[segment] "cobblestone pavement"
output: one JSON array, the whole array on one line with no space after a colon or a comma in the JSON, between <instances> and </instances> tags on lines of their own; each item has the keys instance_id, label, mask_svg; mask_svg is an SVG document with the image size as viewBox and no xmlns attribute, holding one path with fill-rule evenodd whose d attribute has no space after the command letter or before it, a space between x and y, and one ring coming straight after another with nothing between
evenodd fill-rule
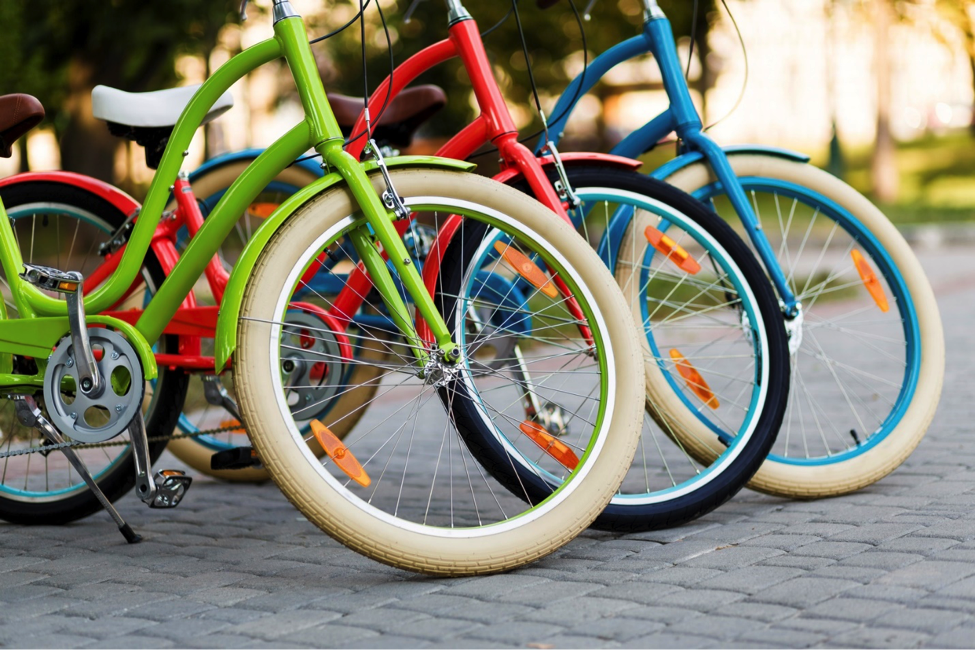
<instances>
[{"instance_id":1,"label":"cobblestone pavement","mask_svg":"<svg viewBox=\"0 0 975 650\"><path fill-rule=\"evenodd\" d=\"M0 524L0 645L23 647L282 647L630 647L895 646L973 647L975 640L975 394L971 372L975 360L971 323L975 320L975 250L958 248L921 253L940 296L949 352L945 392L934 425L910 461L887 479L852 496L814 502L792 502L745 491L712 515L676 530L623 536L587 532L555 555L512 574L473 579L430 579L382 566L342 548L301 518L273 486L231 486L199 478L185 504L175 511L148 511L129 495L119 509L148 540L137 546L126 546L104 513L66 527L29 528Z\"/></svg>"}]
</instances>

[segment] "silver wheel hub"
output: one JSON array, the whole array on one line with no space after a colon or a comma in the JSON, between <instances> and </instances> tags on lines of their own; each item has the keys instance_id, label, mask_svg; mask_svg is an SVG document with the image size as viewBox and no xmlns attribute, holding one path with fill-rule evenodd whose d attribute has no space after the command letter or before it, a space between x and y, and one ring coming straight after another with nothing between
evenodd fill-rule
<instances>
[{"instance_id":1,"label":"silver wheel hub","mask_svg":"<svg viewBox=\"0 0 975 650\"><path fill-rule=\"evenodd\" d=\"M785 320L785 327L788 335L790 355L795 356L801 346L803 330L804 313L800 308L794 318Z\"/></svg>"},{"instance_id":2,"label":"silver wheel hub","mask_svg":"<svg viewBox=\"0 0 975 650\"><path fill-rule=\"evenodd\" d=\"M288 346L282 350L281 369L292 412L301 414L302 419L313 419L328 408L332 399L339 391L346 364L342 360L341 349L336 336L322 319L306 312L289 312L285 319L285 325L282 332L282 344Z\"/></svg>"}]
</instances>

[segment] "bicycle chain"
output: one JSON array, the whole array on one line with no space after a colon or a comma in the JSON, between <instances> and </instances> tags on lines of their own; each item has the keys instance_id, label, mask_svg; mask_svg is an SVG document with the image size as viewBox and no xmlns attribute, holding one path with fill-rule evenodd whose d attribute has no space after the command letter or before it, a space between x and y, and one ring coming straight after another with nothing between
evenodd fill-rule
<instances>
[{"instance_id":1,"label":"bicycle chain","mask_svg":"<svg viewBox=\"0 0 975 650\"><path fill-rule=\"evenodd\" d=\"M0 452L0 459L35 453L48 452L70 447L81 449L93 449L130 444L130 441L109 441L97 443L85 443L77 441L66 441L66 442L52 444L13 451ZM240 430L242 426L238 425L220 427L191 433L180 433L163 436L154 436L147 439L150 443L198 437L232 431Z\"/></svg>"}]
</instances>

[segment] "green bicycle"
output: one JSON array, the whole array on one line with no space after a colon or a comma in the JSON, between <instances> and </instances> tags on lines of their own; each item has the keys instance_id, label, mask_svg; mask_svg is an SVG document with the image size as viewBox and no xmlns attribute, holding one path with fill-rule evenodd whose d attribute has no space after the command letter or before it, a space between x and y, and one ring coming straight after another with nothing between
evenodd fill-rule
<instances>
[{"instance_id":1,"label":"green bicycle","mask_svg":"<svg viewBox=\"0 0 975 650\"><path fill-rule=\"evenodd\" d=\"M254 233L231 272L216 324L214 374L232 367L240 414L262 463L276 483L309 520L351 548L391 565L432 573L457 575L496 572L525 564L560 547L592 522L619 487L636 450L646 396L637 333L615 281L586 243L553 214L519 192L469 173L470 164L429 157L376 158L361 164L343 150L344 141L315 65L303 22L287 0L273 0L274 37L251 47L224 64L194 93L170 128L115 125L162 154L142 211L109 235L121 258L113 272L90 288L81 273L35 263L32 243L26 265L14 228L0 204L0 256L8 305L0 306L0 394L16 416L16 425L5 425L0 443L0 517L30 524L33 512L63 522L105 507L130 543L140 539L110 504L133 483L140 499L154 507L175 507L186 493L190 479L174 469L151 474L151 463L161 448L148 439L171 433L183 385L155 362L153 346L165 346L167 326L244 210L273 178L311 147L322 156L327 175L288 198ZM295 80L306 117L258 157L232 184L165 279L149 247L192 137L231 85L255 68L283 56ZM387 416L364 423L341 442L316 416L324 406L305 382L316 364L370 363L362 356L329 353L314 343L341 337L351 346L385 345L378 381ZM433 293L424 288L395 223L440 223L453 214L463 217L463 236ZM309 277L345 273L357 264L367 271L373 288L365 303L381 302L392 326L352 325L348 314L315 319L334 307L327 297L309 289ZM497 445L513 464L529 462L557 480L543 498L504 488L478 464L470 448ZM572 434L558 439L525 425L520 401L532 396L558 405ZM0 116L0 133L22 135L32 121L15 112ZM534 292L497 291L499 281L519 276L532 284ZM102 313L145 304L135 324ZM113 456L105 445L118 438L129 443ZM518 361L503 354L518 339Z\"/></svg>"}]
</instances>

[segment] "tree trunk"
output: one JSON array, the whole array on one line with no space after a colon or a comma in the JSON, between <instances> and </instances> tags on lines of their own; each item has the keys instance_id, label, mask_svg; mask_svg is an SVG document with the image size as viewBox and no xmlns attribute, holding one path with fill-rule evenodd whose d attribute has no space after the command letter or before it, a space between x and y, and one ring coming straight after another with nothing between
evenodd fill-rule
<instances>
[{"instance_id":1,"label":"tree trunk","mask_svg":"<svg viewBox=\"0 0 975 650\"><path fill-rule=\"evenodd\" d=\"M18 171L22 173L30 171L30 167L29 152L27 144L28 137L25 135L19 139L17 143L19 151L19 160Z\"/></svg>"},{"instance_id":2,"label":"tree trunk","mask_svg":"<svg viewBox=\"0 0 975 650\"><path fill-rule=\"evenodd\" d=\"M975 91L975 15L970 11L965 10L965 14L966 20L964 20L962 29L965 41L966 49L968 56L970 70L972 74L972 86ZM972 135L975 135L975 112L973 112L969 129Z\"/></svg>"},{"instance_id":3,"label":"tree trunk","mask_svg":"<svg viewBox=\"0 0 975 650\"><path fill-rule=\"evenodd\" d=\"M889 57L889 39L892 20L892 11L891 0L874 0L874 60L876 79L877 116L876 125L876 140L871 162L871 178L876 199L883 203L895 202L898 194L899 177L896 162L895 145L890 127L891 79L891 67Z\"/></svg>"},{"instance_id":4,"label":"tree trunk","mask_svg":"<svg viewBox=\"0 0 975 650\"><path fill-rule=\"evenodd\" d=\"M968 47L968 55L970 68L972 75L973 90L975 90L975 42L974 44L968 35L969 40ZM969 128L971 134L975 137L975 111L973 111Z\"/></svg>"},{"instance_id":5,"label":"tree trunk","mask_svg":"<svg viewBox=\"0 0 975 650\"><path fill-rule=\"evenodd\" d=\"M708 125L707 98L707 93L716 83L716 72L709 67L708 58L711 51L709 41L710 24L708 18L709 11L705 10L698 13L694 43L695 53L700 65L700 74L694 85L701 98L701 118L705 125Z\"/></svg>"},{"instance_id":6,"label":"tree trunk","mask_svg":"<svg viewBox=\"0 0 975 650\"><path fill-rule=\"evenodd\" d=\"M92 116L91 91L93 87L91 66L73 60L69 67L68 82L69 92L65 107L69 117L67 124L60 136L61 169L88 175L109 182L114 182L115 156L119 141L109 133L106 124Z\"/></svg>"}]
</instances>

